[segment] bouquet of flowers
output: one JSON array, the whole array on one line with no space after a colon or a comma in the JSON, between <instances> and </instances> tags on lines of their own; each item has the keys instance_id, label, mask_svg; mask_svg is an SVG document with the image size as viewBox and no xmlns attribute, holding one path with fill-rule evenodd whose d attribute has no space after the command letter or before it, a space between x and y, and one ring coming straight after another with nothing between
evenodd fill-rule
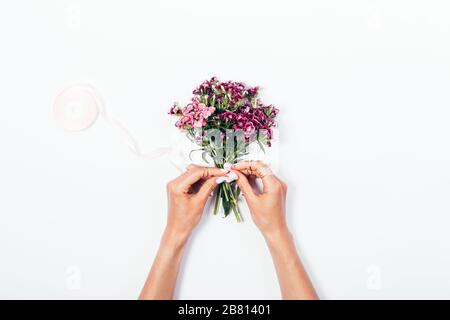
<instances>
[{"instance_id":1,"label":"bouquet of flowers","mask_svg":"<svg viewBox=\"0 0 450 320\"><path fill-rule=\"evenodd\" d=\"M258 96L260 87L252 87L240 82L231 81L221 82L215 77L205 81L193 91L194 96L187 105L181 106L176 102L168 113L179 118L174 125L187 134L187 137L200 147L191 152L201 151L203 160L227 171L227 175L217 182L221 184L216 190L215 197L214 214L217 214L221 203L225 216L228 216L232 210L237 220L241 222L241 216L238 206L239 189L235 182L237 178L236 174L230 171L230 165L239 162L248 152L250 144L255 143L264 151L265 146L270 146L273 135L273 129L276 125L275 118L278 113L278 109L271 105L266 105L261 102Z\"/></svg>"}]
</instances>

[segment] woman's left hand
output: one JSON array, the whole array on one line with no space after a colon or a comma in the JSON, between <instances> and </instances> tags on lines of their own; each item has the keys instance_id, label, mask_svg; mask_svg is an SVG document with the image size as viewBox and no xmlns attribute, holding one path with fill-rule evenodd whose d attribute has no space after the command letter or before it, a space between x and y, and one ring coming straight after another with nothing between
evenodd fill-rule
<instances>
[{"instance_id":1,"label":"woman's left hand","mask_svg":"<svg viewBox=\"0 0 450 320\"><path fill-rule=\"evenodd\" d=\"M166 229L161 240L159 249L146 282L140 295L140 299L172 299L178 273L185 245L192 231L199 222L208 198L217 185L216 179L226 173L218 168L196 166L191 164L185 173L181 175L167 184L168 207L167 224Z\"/></svg>"},{"instance_id":2,"label":"woman's left hand","mask_svg":"<svg viewBox=\"0 0 450 320\"><path fill-rule=\"evenodd\" d=\"M200 220L205 205L209 197L217 185L216 180L219 176L223 176L227 173L216 167L203 167L194 165L190 165L187 169L187 171L167 184L168 208L167 226L166 230L179 234L188 236Z\"/></svg>"}]
</instances>

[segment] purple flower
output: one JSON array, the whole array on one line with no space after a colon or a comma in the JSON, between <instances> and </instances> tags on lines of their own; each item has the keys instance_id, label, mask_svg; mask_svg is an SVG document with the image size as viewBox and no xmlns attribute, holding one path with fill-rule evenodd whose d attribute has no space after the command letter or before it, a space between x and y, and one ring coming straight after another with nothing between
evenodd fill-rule
<instances>
[{"instance_id":1,"label":"purple flower","mask_svg":"<svg viewBox=\"0 0 450 320\"><path fill-rule=\"evenodd\" d=\"M252 122L247 122L243 127L244 135L248 137L255 133L256 128Z\"/></svg>"},{"instance_id":2,"label":"purple flower","mask_svg":"<svg viewBox=\"0 0 450 320\"><path fill-rule=\"evenodd\" d=\"M181 109L177 103L174 103L174 104L170 109L168 113L168 114L173 115L180 115L182 114L182 110Z\"/></svg>"},{"instance_id":3,"label":"purple flower","mask_svg":"<svg viewBox=\"0 0 450 320\"><path fill-rule=\"evenodd\" d=\"M236 119L236 114L234 112L230 111L226 111L222 113L219 116L222 120L233 121Z\"/></svg>"},{"instance_id":4,"label":"purple flower","mask_svg":"<svg viewBox=\"0 0 450 320\"><path fill-rule=\"evenodd\" d=\"M269 106L265 106L261 107L262 112L268 117L273 118L278 114L279 110L273 106L271 105L267 105Z\"/></svg>"},{"instance_id":5,"label":"purple flower","mask_svg":"<svg viewBox=\"0 0 450 320\"><path fill-rule=\"evenodd\" d=\"M176 126L182 130L199 128L208 129L219 129L223 132L228 129L242 130L246 136L246 141L251 142L259 130L265 130L265 143L269 145L269 141L272 137L272 128L276 126L275 118L278 113L278 109L271 105L264 105L258 98L259 90L259 86L251 87L241 82L231 81L220 82L215 76L201 84L193 91L194 95L189 103L182 109L176 104L170 109L169 113L181 117L176 123Z\"/></svg>"}]
</instances>

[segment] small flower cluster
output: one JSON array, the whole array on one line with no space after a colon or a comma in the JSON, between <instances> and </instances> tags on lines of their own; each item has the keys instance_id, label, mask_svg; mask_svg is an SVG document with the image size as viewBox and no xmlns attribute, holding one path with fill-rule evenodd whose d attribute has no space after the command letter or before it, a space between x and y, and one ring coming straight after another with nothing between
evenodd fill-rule
<instances>
[{"instance_id":1,"label":"small flower cluster","mask_svg":"<svg viewBox=\"0 0 450 320\"><path fill-rule=\"evenodd\" d=\"M262 134L264 144L270 145L270 141L273 135L273 129L276 125L275 118L278 113L278 109L271 105L265 105L258 99L259 87L251 87L241 82L228 81L219 83L218 78L214 77L209 80L205 81L193 91L194 96L186 107L180 107L177 103L170 109L169 113L180 117L175 126L182 130L186 130L194 136L193 129L200 128L204 130L213 129L219 129L223 132L230 129L237 130L242 130L247 141L248 142L254 141L258 132Z\"/></svg>"},{"instance_id":2,"label":"small flower cluster","mask_svg":"<svg viewBox=\"0 0 450 320\"><path fill-rule=\"evenodd\" d=\"M235 111L225 111L218 116L220 120L225 122L226 126L230 125L233 130L242 130L246 138L252 138L258 130L266 135L269 141L272 137L272 128L276 126L276 123L274 119L278 112L278 110L272 106L265 106L257 102L259 104L257 107L253 107L246 105L239 108Z\"/></svg>"},{"instance_id":3,"label":"small flower cluster","mask_svg":"<svg viewBox=\"0 0 450 320\"><path fill-rule=\"evenodd\" d=\"M204 81L200 86L193 91L193 94L199 96L208 96L211 100L215 100L221 102L225 102L232 106L240 104L246 100L250 100L258 95L259 87L251 87L241 82L229 81L223 82L219 82L217 78L214 77L209 80Z\"/></svg>"},{"instance_id":4,"label":"small flower cluster","mask_svg":"<svg viewBox=\"0 0 450 320\"><path fill-rule=\"evenodd\" d=\"M184 108L180 109L176 103L170 110L168 114L178 115L182 117L174 124L180 129L187 129L200 128L206 126L206 119L210 117L215 111L215 107L209 107L204 104L199 102L199 99L195 98Z\"/></svg>"}]
</instances>

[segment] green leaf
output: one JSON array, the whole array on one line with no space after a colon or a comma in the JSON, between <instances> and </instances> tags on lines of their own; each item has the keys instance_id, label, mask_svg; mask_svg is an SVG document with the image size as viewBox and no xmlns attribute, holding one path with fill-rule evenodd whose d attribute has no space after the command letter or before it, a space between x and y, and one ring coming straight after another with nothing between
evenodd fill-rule
<instances>
[{"instance_id":1,"label":"green leaf","mask_svg":"<svg viewBox=\"0 0 450 320\"><path fill-rule=\"evenodd\" d=\"M238 199L241 191L239 187L236 187L236 191L235 194L236 202Z\"/></svg>"},{"instance_id":2,"label":"green leaf","mask_svg":"<svg viewBox=\"0 0 450 320\"><path fill-rule=\"evenodd\" d=\"M230 213L231 209L231 204L227 199L226 201L225 197L222 197L222 205L224 210L224 214L226 218Z\"/></svg>"},{"instance_id":3,"label":"green leaf","mask_svg":"<svg viewBox=\"0 0 450 320\"><path fill-rule=\"evenodd\" d=\"M221 188L217 188L215 201L214 210L214 215L217 215L218 214L219 204L221 196Z\"/></svg>"},{"instance_id":4,"label":"green leaf","mask_svg":"<svg viewBox=\"0 0 450 320\"><path fill-rule=\"evenodd\" d=\"M258 139L256 140L259 146L263 152L264 154L265 152L265 148L262 142Z\"/></svg>"},{"instance_id":5,"label":"green leaf","mask_svg":"<svg viewBox=\"0 0 450 320\"><path fill-rule=\"evenodd\" d=\"M241 219L241 215L237 206L237 203L233 203L235 204L231 204L232 208L236 218L237 222L241 222L242 221Z\"/></svg>"}]
</instances>

